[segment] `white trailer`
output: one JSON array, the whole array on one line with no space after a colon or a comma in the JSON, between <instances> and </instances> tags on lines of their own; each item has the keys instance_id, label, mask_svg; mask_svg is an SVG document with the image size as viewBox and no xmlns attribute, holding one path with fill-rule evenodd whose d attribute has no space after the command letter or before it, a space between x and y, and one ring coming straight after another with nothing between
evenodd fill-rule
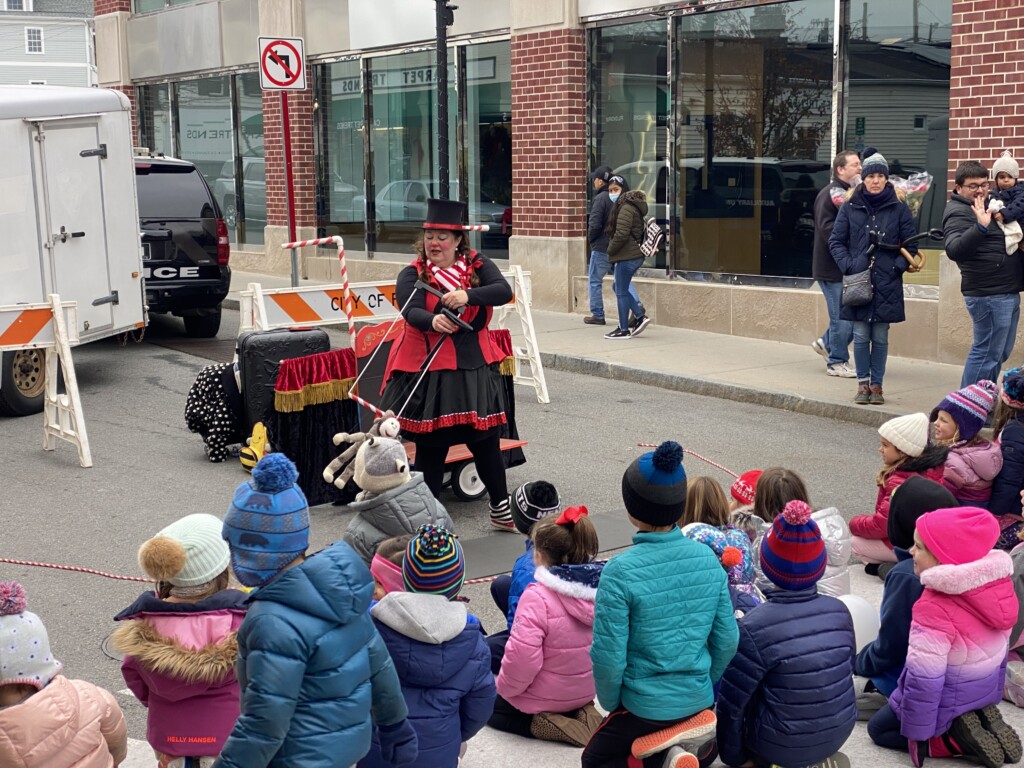
<instances>
[{"instance_id":1,"label":"white trailer","mask_svg":"<svg viewBox=\"0 0 1024 768\"><path fill-rule=\"evenodd\" d=\"M62 301L77 301L77 336L81 344L146 326L129 99L115 90L49 86L0 86L0 146L5 150L0 177L0 306L45 303L49 294L58 294ZM45 372L41 350L30 348L3 353L0 375L0 414L25 415L42 410Z\"/></svg>"}]
</instances>

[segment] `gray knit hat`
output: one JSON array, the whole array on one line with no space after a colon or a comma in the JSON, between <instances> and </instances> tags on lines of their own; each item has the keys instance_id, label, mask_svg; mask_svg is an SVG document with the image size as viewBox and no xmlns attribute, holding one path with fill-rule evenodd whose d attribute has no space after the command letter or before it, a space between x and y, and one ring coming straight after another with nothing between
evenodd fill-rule
<instances>
[{"instance_id":1,"label":"gray knit hat","mask_svg":"<svg viewBox=\"0 0 1024 768\"><path fill-rule=\"evenodd\" d=\"M862 168L861 177L864 178L872 174L883 174L887 179L889 175L889 166L887 161L882 154L872 147L865 152L865 156L862 162Z\"/></svg>"},{"instance_id":2,"label":"gray knit hat","mask_svg":"<svg viewBox=\"0 0 1024 768\"><path fill-rule=\"evenodd\" d=\"M200 513L186 516L166 527L140 547L138 555L139 563L145 573L156 582L167 582L176 587L200 586L211 581L228 569L230 558L230 549L221 536L222 522L213 515Z\"/></svg>"},{"instance_id":3,"label":"gray knit hat","mask_svg":"<svg viewBox=\"0 0 1024 768\"><path fill-rule=\"evenodd\" d=\"M353 480L360 489L374 494L378 494L408 482L411 476L408 457L401 442L394 439L369 436L360 447L354 460L354 469Z\"/></svg>"},{"instance_id":4,"label":"gray knit hat","mask_svg":"<svg viewBox=\"0 0 1024 768\"><path fill-rule=\"evenodd\" d=\"M998 159L994 162L991 172L993 179L997 177L999 173L1006 173L1011 177L1015 179L1019 178L1020 172L1019 165L1009 150L1005 150Z\"/></svg>"}]
</instances>

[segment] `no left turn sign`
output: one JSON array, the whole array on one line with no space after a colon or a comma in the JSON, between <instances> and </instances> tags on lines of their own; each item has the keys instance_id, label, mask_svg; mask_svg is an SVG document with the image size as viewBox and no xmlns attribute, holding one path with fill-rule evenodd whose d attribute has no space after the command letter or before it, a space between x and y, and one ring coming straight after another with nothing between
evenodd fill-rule
<instances>
[{"instance_id":1,"label":"no left turn sign","mask_svg":"<svg viewBox=\"0 0 1024 768\"><path fill-rule=\"evenodd\" d=\"M265 90L306 90L306 72L302 38L259 37L261 88Z\"/></svg>"}]
</instances>

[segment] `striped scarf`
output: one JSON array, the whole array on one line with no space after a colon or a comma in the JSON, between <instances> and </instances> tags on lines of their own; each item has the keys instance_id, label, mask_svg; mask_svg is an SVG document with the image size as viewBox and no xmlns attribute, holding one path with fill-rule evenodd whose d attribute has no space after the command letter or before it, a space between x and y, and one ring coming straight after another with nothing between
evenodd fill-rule
<instances>
[{"instance_id":1,"label":"striped scarf","mask_svg":"<svg viewBox=\"0 0 1024 768\"><path fill-rule=\"evenodd\" d=\"M447 292L469 288L470 283L470 274L469 267L464 257L460 255L451 267L441 268L428 261L427 265L434 280Z\"/></svg>"}]
</instances>

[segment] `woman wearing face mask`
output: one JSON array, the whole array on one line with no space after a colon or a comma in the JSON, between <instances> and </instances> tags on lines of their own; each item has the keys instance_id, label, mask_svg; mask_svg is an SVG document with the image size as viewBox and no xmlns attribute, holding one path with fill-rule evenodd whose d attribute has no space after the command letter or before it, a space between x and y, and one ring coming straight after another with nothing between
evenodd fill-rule
<instances>
[{"instance_id":1,"label":"woman wearing face mask","mask_svg":"<svg viewBox=\"0 0 1024 768\"><path fill-rule=\"evenodd\" d=\"M889 324L905 321L902 277L909 264L897 248L876 247L869 255L870 238L874 233L880 242L898 246L917 232L913 214L889 180L889 169L886 159L875 150L867 150L862 165L862 181L847 194L847 202L840 207L829 241L830 251L843 275L852 275L870 269L873 297L869 303L856 307L842 306L840 318L853 322L854 357L858 386L854 403L884 405L883 383L888 351ZM905 249L915 255L917 246L910 243Z\"/></svg>"},{"instance_id":2,"label":"woman wearing face mask","mask_svg":"<svg viewBox=\"0 0 1024 768\"><path fill-rule=\"evenodd\" d=\"M613 267L613 282L618 310L618 328L605 335L605 339L626 339L640 335L651 322L639 300L629 290L633 276L643 263L644 256L639 247L644 235L644 221L648 211L645 194L641 190L630 191L627 181L621 175L613 175L608 180L608 193L613 205L608 217L606 232L609 239L608 248L608 258ZM629 322L631 310L634 316L632 331Z\"/></svg>"},{"instance_id":3,"label":"woman wearing face mask","mask_svg":"<svg viewBox=\"0 0 1024 768\"><path fill-rule=\"evenodd\" d=\"M492 341L487 329L494 308L512 300L512 289L494 263L468 246L465 233L467 206L462 202L430 199L421 237L415 243L416 258L398 274L395 295L406 322L401 336L393 345L388 360L381 408L400 412L399 421L404 435L416 443L415 467L436 497L440 494L448 448L464 442L472 453L477 471L488 491L491 522L497 528L514 532L500 441L501 426L507 423L505 399L499 364L506 356ZM456 311L474 330L462 329L440 311L445 308ZM443 338L441 346L418 385L421 370L433 346ZM444 293L443 299L414 287L419 280Z\"/></svg>"}]
</instances>

